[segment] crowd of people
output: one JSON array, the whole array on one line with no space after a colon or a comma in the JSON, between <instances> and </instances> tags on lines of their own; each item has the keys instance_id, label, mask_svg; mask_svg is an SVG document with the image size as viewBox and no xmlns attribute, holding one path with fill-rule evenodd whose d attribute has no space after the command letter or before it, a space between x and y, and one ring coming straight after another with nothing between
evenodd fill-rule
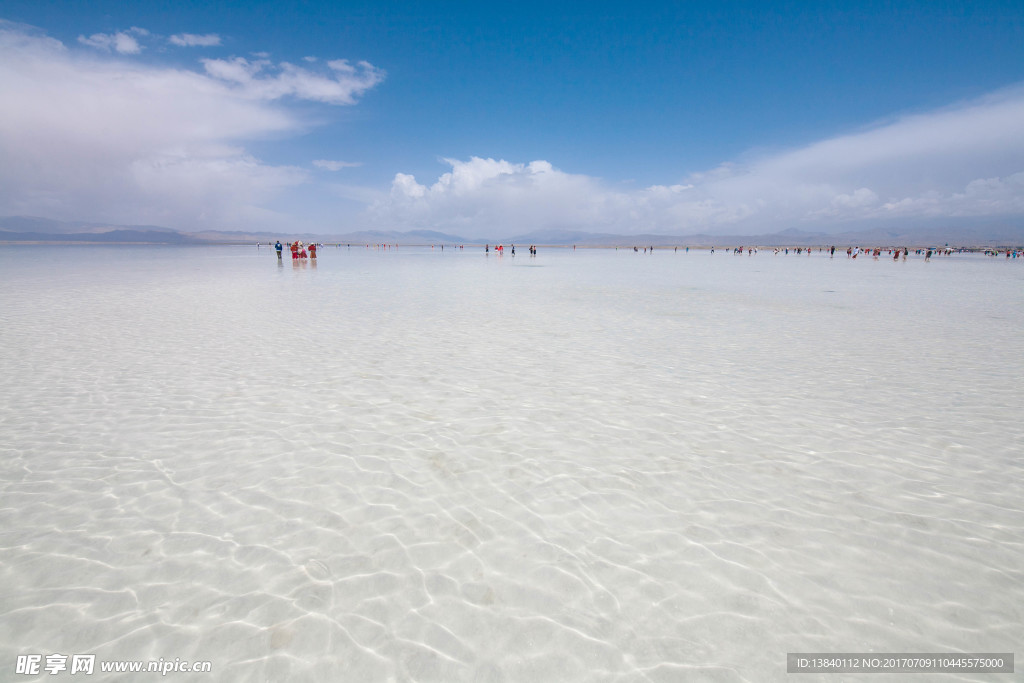
<instances>
[{"instance_id":1,"label":"crowd of people","mask_svg":"<svg viewBox=\"0 0 1024 683\"><path fill-rule=\"evenodd\" d=\"M278 239L274 245L278 259L282 259L284 250L290 251L293 260L310 259L317 259L317 250L324 245L313 242L306 244L299 240L284 244ZM906 261L910 253L908 247L894 248L873 248L847 247L846 252L847 258L854 259L861 255L870 256L876 261L884 253L891 256L894 261L901 260ZM947 246L940 248L914 249L915 255L924 256L924 261L929 261L933 255L946 255L966 251L978 251L964 248L955 248ZM1008 259L1024 258L1024 249L985 249L984 253L991 256L1004 255ZM813 249L809 247L773 247L774 254L804 254L811 255ZM739 246L731 249L734 254L754 255L759 251L758 247ZM829 247L817 247L817 252L826 254L834 258L836 246ZM497 244L493 248L494 253L500 256L505 254L505 245ZM529 253L532 257L537 255L537 245L529 245ZM655 246L642 247L644 253L654 253ZM398 245L378 244L375 248L394 248ZM486 244L484 248L485 254L492 252L492 245ZM513 257L516 252L515 244L510 244L510 252ZM641 247L633 245L633 252L639 252ZM458 249L464 249L464 245L451 245ZM709 249L711 254L715 254L715 246ZM689 253L691 247L685 247L685 252ZM679 252L678 245L672 251ZM441 250L445 249L442 243Z\"/></svg>"},{"instance_id":2,"label":"crowd of people","mask_svg":"<svg viewBox=\"0 0 1024 683\"><path fill-rule=\"evenodd\" d=\"M499 255L504 255L504 247L501 243L494 247L494 252ZM529 245L529 252L531 256L536 256L537 252L537 247L534 245ZM515 244L510 244L510 252L512 256L515 256ZM485 244L485 253L489 254L491 250L490 244Z\"/></svg>"},{"instance_id":3,"label":"crowd of people","mask_svg":"<svg viewBox=\"0 0 1024 683\"><path fill-rule=\"evenodd\" d=\"M300 240L296 240L288 246L291 256L293 260L306 259L316 259L318 246L314 241L306 245ZM279 239L274 246L278 259L282 259L284 247Z\"/></svg>"}]
</instances>

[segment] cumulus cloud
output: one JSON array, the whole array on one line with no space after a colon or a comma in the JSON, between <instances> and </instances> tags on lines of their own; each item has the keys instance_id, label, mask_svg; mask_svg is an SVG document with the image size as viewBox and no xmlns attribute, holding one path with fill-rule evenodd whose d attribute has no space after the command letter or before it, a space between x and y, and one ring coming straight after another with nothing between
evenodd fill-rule
<instances>
[{"instance_id":1,"label":"cumulus cloud","mask_svg":"<svg viewBox=\"0 0 1024 683\"><path fill-rule=\"evenodd\" d=\"M395 174L388 197L374 202L368 215L382 223L505 234L543 227L629 233L683 234L701 232L768 231L790 227L827 231L855 221L892 221L923 218L1024 215L1024 89L1017 87L941 110L905 116L861 130L794 149L694 173L675 184L636 188L617 186L591 176L562 172L545 161L522 163L474 157L466 161L444 159L451 169L428 186L405 173Z\"/></svg>"},{"instance_id":2,"label":"cumulus cloud","mask_svg":"<svg viewBox=\"0 0 1024 683\"><path fill-rule=\"evenodd\" d=\"M377 201L370 209L371 218L411 227L442 227L471 236L546 227L571 227L596 231L614 225L617 217L627 211L629 196L607 188L599 180L583 175L562 172L545 161L519 163L474 157L467 161L445 159L452 169L429 186L418 183L413 175L396 173L388 198Z\"/></svg>"},{"instance_id":3,"label":"cumulus cloud","mask_svg":"<svg viewBox=\"0 0 1024 683\"><path fill-rule=\"evenodd\" d=\"M362 165L360 162L352 162L333 160L315 160L311 163L316 167L324 170L333 171L338 171L345 168L351 168L358 167Z\"/></svg>"},{"instance_id":4,"label":"cumulus cloud","mask_svg":"<svg viewBox=\"0 0 1024 683\"><path fill-rule=\"evenodd\" d=\"M81 53L28 27L0 21L0 214L28 214L68 220L100 220L125 223L150 223L185 229L274 227L275 221L291 224L268 208L287 191L312 179L308 169L267 164L246 151L245 142L270 136L279 137L306 131L311 124L287 107L237 88L231 80L196 71L143 64L121 55L113 45L108 53ZM355 90L351 89L333 101L354 102ZM293 97L305 97L308 91L294 86L289 91ZM312 91L307 99L325 101Z\"/></svg>"},{"instance_id":5,"label":"cumulus cloud","mask_svg":"<svg viewBox=\"0 0 1024 683\"><path fill-rule=\"evenodd\" d=\"M217 34L205 34L201 35L185 33L172 35L168 40L172 44L184 47L198 46L207 47L221 45L221 37Z\"/></svg>"},{"instance_id":6,"label":"cumulus cloud","mask_svg":"<svg viewBox=\"0 0 1024 683\"><path fill-rule=\"evenodd\" d=\"M398 173L393 180L390 195L372 206L369 213L377 220L415 226L461 230L465 234L505 234L543 228L583 230L601 232L678 232L687 221L694 223L727 224L748 216L749 208L733 203L719 205L705 197L692 195L696 188L693 184L657 185L642 189L624 189L611 186L596 177L562 172L545 161L519 163L474 157L466 161L446 159L452 170L430 185L419 184L413 175Z\"/></svg>"},{"instance_id":7,"label":"cumulus cloud","mask_svg":"<svg viewBox=\"0 0 1024 683\"><path fill-rule=\"evenodd\" d=\"M108 51L112 50L122 54L137 54L142 51L142 47L138 41L137 37L149 36L149 32L143 28L133 27L127 31L110 34L97 33L87 37L83 35L77 38L80 43L99 49Z\"/></svg>"},{"instance_id":8,"label":"cumulus cloud","mask_svg":"<svg viewBox=\"0 0 1024 683\"><path fill-rule=\"evenodd\" d=\"M229 59L207 59L203 61L207 74L215 78L232 84L239 95L255 99L274 100L287 96L340 105L354 104L357 97L381 82L385 76L384 71L365 61L360 61L354 67L346 60L327 61L328 73L319 73L285 62L275 66L268 59L258 59L251 61L241 57Z\"/></svg>"}]
</instances>

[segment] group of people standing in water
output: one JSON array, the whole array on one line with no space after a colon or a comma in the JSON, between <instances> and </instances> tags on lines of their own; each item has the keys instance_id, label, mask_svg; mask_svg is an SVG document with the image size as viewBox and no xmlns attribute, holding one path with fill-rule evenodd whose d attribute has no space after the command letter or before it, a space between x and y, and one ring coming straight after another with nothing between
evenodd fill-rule
<instances>
[{"instance_id":1,"label":"group of people standing in water","mask_svg":"<svg viewBox=\"0 0 1024 683\"><path fill-rule=\"evenodd\" d=\"M308 245L304 245L302 241L296 240L289 245L289 249L293 260L303 259L308 258L313 259L317 259L317 244L312 242ZM274 246L278 259L282 259L283 255L283 246L279 239Z\"/></svg>"},{"instance_id":2,"label":"group of people standing in water","mask_svg":"<svg viewBox=\"0 0 1024 683\"><path fill-rule=\"evenodd\" d=\"M502 257L505 253L505 245L495 245L495 253ZM537 245L529 245L529 256L537 256ZM490 245L483 245L483 254L490 254ZM515 256L515 245L512 245L512 255Z\"/></svg>"}]
</instances>

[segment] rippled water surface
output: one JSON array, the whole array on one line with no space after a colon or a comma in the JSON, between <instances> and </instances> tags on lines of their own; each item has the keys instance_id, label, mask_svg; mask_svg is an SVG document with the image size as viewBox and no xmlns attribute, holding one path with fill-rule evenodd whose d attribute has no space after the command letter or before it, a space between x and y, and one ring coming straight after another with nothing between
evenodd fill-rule
<instances>
[{"instance_id":1,"label":"rippled water surface","mask_svg":"<svg viewBox=\"0 0 1024 683\"><path fill-rule=\"evenodd\" d=\"M964 255L898 263L811 255L542 250L537 258L437 249L324 249L318 263L295 264L251 247L5 247L0 258L0 680L11 680L18 654L93 653L100 659L211 660L214 675L171 673L167 680L378 681L786 681L786 652L1014 652L1024 623L1024 390L1024 262ZM993 680L991 676L927 674L929 680Z\"/></svg>"}]
</instances>

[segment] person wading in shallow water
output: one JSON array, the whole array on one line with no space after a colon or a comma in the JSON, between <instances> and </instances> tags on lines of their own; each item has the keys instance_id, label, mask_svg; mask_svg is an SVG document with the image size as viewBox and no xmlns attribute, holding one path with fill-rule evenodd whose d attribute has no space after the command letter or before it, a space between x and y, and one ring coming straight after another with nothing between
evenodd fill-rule
<instances>
[{"instance_id":1,"label":"person wading in shallow water","mask_svg":"<svg viewBox=\"0 0 1024 683\"><path fill-rule=\"evenodd\" d=\"M277 258L280 259L282 258L283 247L280 241L281 240L277 240L274 247L277 255Z\"/></svg>"}]
</instances>

